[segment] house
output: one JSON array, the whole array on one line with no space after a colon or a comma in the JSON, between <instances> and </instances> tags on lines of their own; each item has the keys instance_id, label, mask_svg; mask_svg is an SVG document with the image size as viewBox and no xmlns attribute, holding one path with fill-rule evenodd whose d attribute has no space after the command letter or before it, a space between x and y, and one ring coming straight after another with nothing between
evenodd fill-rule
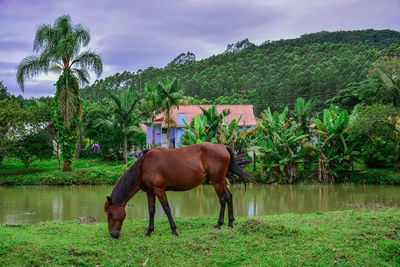
<instances>
[{"instance_id":1,"label":"house","mask_svg":"<svg viewBox=\"0 0 400 267\"><path fill-rule=\"evenodd\" d=\"M208 110L212 105L187 105L185 106L180 106L178 110L175 106L171 111L171 119L175 122L170 124L170 146L171 148L180 146L179 141L184 132L182 128L185 126L184 121L190 123L197 114L203 114L201 108ZM215 105L218 114L222 113L223 110L229 109L231 112L226 118L228 124L234 119L239 120L240 116L239 127L241 129L245 126L249 128L257 124L253 111L253 105ZM160 145L163 147L168 147L167 132L167 126L164 120L165 112L156 117L155 126L155 144ZM147 125L147 146L152 145L152 125Z\"/></svg>"}]
</instances>

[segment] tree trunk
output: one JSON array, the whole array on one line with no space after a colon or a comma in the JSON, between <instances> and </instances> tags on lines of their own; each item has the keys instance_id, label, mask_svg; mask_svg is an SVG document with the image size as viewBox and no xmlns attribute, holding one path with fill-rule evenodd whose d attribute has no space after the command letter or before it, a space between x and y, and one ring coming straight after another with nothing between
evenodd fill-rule
<instances>
[{"instance_id":1,"label":"tree trunk","mask_svg":"<svg viewBox=\"0 0 400 267\"><path fill-rule=\"evenodd\" d=\"M128 153L127 148L128 150L127 145L128 147L127 140L127 136L125 135L123 136L124 148L124 164L127 164L128 162Z\"/></svg>"},{"instance_id":2,"label":"tree trunk","mask_svg":"<svg viewBox=\"0 0 400 267\"><path fill-rule=\"evenodd\" d=\"M70 172L71 170L71 166L72 164L71 160L65 160L64 163L63 172Z\"/></svg>"},{"instance_id":3,"label":"tree trunk","mask_svg":"<svg viewBox=\"0 0 400 267\"><path fill-rule=\"evenodd\" d=\"M399 169L398 165L399 157L398 153L399 143L398 133L395 132L394 134L393 151L393 167L394 171L398 171Z\"/></svg>"},{"instance_id":4,"label":"tree trunk","mask_svg":"<svg viewBox=\"0 0 400 267\"><path fill-rule=\"evenodd\" d=\"M77 150L75 156L76 159L79 159L80 158L80 154L82 146L82 131L80 126L79 128L79 135L77 145Z\"/></svg>"},{"instance_id":5,"label":"tree trunk","mask_svg":"<svg viewBox=\"0 0 400 267\"><path fill-rule=\"evenodd\" d=\"M166 115L167 119L167 132L168 146L168 150L170 147L170 111L168 110Z\"/></svg>"},{"instance_id":6,"label":"tree trunk","mask_svg":"<svg viewBox=\"0 0 400 267\"><path fill-rule=\"evenodd\" d=\"M398 89L397 91L395 87L394 91L393 102L393 106L397 108L398 106L399 108L399 96Z\"/></svg>"},{"instance_id":7,"label":"tree trunk","mask_svg":"<svg viewBox=\"0 0 400 267\"><path fill-rule=\"evenodd\" d=\"M56 140L57 147L56 145L57 149L56 151L58 163L58 169L61 170L61 166L60 151L60 146L58 142Z\"/></svg>"},{"instance_id":8,"label":"tree trunk","mask_svg":"<svg viewBox=\"0 0 400 267\"><path fill-rule=\"evenodd\" d=\"M153 120L152 122L152 147L156 146L155 145L155 124Z\"/></svg>"},{"instance_id":9,"label":"tree trunk","mask_svg":"<svg viewBox=\"0 0 400 267\"><path fill-rule=\"evenodd\" d=\"M257 162L256 157L256 153L257 152L253 151L253 172L256 172L257 171L256 164L256 160Z\"/></svg>"}]
</instances>

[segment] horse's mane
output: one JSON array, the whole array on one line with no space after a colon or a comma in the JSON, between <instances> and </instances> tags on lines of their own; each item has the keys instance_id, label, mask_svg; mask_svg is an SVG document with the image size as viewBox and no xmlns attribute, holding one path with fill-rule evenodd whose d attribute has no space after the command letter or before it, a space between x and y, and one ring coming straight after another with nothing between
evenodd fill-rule
<instances>
[{"instance_id":1,"label":"horse's mane","mask_svg":"<svg viewBox=\"0 0 400 267\"><path fill-rule=\"evenodd\" d=\"M113 190L110 196L114 205L118 205L122 203L122 202L128 195L131 191L132 187L134 187L137 183L137 179L140 175L141 171L141 167L144 156L147 151L146 149L144 152L143 150L143 155L131 166L129 168L121 177L118 181Z\"/></svg>"}]
</instances>

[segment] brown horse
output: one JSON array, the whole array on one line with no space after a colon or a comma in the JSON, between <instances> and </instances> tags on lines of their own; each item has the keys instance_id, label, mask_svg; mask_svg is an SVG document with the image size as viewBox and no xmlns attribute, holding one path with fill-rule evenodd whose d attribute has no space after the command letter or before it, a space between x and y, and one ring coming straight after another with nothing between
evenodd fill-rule
<instances>
[{"instance_id":1,"label":"brown horse","mask_svg":"<svg viewBox=\"0 0 400 267\"><path fill-rule=\"evenodd\" d=\"M192 189L203 183L207 176L213 184L221 205L219 219L215 227L218 230L224 222L224 217L226 202L228 206L229 227L233 227L234 216L233 214L232 195L227 187L225 178L228 171L237 175L245 179L249 178L248 174L242 170L250 161L245 160L243 155L235 157L231 148L216 144L208 143L202 143L175 149L168 149L154 148L150 150L137 160L122 176L117 183L110 196L107 196L104 208L108 218L108 226L109 232L113 238L118 238L121 233L121 228L126 215L125 206L130 199L140 190L146 192L148 200L149 217L149 225L145 236L150 236L154 229L155 197L157 196L168 218L173 235L177 236L176 226L172 217L166 194L167 190L178 191L184 191Z\"/></svg>"}]
</instances>

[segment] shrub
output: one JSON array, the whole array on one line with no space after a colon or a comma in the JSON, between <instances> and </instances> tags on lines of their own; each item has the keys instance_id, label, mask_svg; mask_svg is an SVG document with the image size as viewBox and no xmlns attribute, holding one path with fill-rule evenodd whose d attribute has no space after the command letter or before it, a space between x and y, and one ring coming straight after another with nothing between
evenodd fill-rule
<instances>
[{"instance_id":1,"label":"shrub","mask_svg":"<svg viewBox=\"0 0 400 267\"><path fill-rule=\"evenodd\" d=\"M30 134L23 137L17 141L14 149L13 154L23 162L25 168L28 168L31 163L35 160L39 159L41 160L48 159L52 156L53 148L51 143L50 138L40 133Z\"/></svg>"}]
</instances>

